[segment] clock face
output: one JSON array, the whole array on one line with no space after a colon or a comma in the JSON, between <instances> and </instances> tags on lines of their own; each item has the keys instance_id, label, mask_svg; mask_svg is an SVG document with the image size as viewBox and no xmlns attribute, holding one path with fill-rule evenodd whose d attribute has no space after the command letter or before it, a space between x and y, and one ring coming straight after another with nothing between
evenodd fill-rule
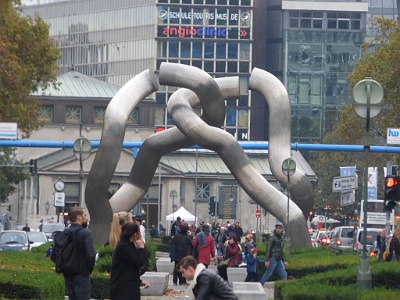
<instances>
[{"instance_id":1,"label":"clock face","mask_svg":"<svg viewBox=\"0 0 400 300\"><path fill-rule=\"evenodd\" d=\"M64 190L65 186L65 183L61 180L57 180L54 185L55 189L60 192L60 191Z\"/></svg>"}]
</instances>

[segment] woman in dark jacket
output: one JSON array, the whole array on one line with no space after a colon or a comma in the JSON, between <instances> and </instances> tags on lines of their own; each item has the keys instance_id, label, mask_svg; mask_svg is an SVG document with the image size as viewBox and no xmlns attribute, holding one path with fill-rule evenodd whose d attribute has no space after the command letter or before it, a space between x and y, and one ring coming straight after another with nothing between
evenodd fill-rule
<instances>
[{"instance_id":1,"label":"woman in dark jacket","mask_svg":"<svg viewBox=\"0 0 400 300\"><path fill-rule=\"evenodd\" d=\"M386 261L399 261L400 253L400 229L396 229L387 247L388 248L387 251L389 258L386 259Z\"/></svg>"},{"instance_id":2,"label":"woman in dark jacket","mask_svg":"<svg viewBox=\"0 0 400 300\"><path fill-rule=\"evenodd\" d=\"M173 244L175 248L175 266L173 276L173 283L176 284L178 283L178 277L179 279L179 285L182 285L187 284L185 278L183 278L181 274L176 268L177 263L184 257L190 255L192 248L192 241L191 237L187 234L189 229L188 224L183 224L185 225L181 226L180 231L174 236L173 240Z\"/></svg>"},{"instance_id":3,"label":"woman in dark jacket","mask_svg":"<svg viewBox=\"0 0 400 300\"><path fill-rule=\"evenodd\" d=\"M121 239L118 243L112 258L110 286L110 300L136 299L140 299L140 286L149 287L150 283L140 280L140 268L146 264L148 255L146 250L144 248L144 243L140 235L140 230L138 225L131 222L123 224Z\"/></svg>"},{"instance_id":4,"label":"woman in dark jacket","mask_svg":"<svg viewBox=\"0 0 400 300\"><path fill-rule=\"evenodd\" d=\"M218 266L218 273L224 280L228 280L227 275L227 268L230 267L236 267L240 264L242 259L241 252L241 248L239 247L237 235L233 234L229 237L229 241L226 242L226 255L224 259L225 260L229 259L229 263L227 264L222 265Z\"/></svg>"}]
</instances>

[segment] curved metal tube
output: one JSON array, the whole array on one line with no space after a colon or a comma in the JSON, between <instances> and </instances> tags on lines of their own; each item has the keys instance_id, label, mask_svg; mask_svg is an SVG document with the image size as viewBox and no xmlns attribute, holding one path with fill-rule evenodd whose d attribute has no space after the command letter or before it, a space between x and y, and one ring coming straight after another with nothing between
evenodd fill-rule
<instances>
[{"instance_id":1,"label":"curved metal tube","mask_svg":"<svg viewBox=\"0 0 400 300\"><path fill-rule=\"evenodd\" d=\"M203 108L203 112L202 119L206 120L216 126L221 126L225 116L225 108L224 99L236 97L240 96L239 81L239 77L213 79L205 72L196 68L178 64L169 64L161 63L159 78L161 84L167 84L186 87L190 88L190 90L183 88L179 90L185 91L186 98L192 107L199 105L201 96L202 102L212 102L212 105ZM156 169L162 156L173 151L193 145L195 143L188 138L176 127L168 129L152 135L145 140L131 170L130 175L127 181L114 195L109 201L113 211L126 211L131 209L144 195L150 185Z\"/></svg>"},{"instance_id":2,"label":"curved metal tube","mask_svg":"<svg viewBox=\"0 0 400 300\"><path fill-rule=\"evenodd\" d=\"M190 104L186 99L186 91L179 90L172 94L168 103L168 110L177 127L188 137L202 147L216 151L227 166L242 188L247 192L249 196L281 221L286 222L285 226L290 226L291 240L293 247L310 247L310 241L306 222L301 211L297 205L290 201L290 211L291 215L290 224L286 223L287 202L287 198L270 184L255 168L239 144L232 135L221 129L209 126L194 112Z\"/></svg>"},{"instance_id":3,"label":"curved metal tube","mask_svg":"<svg viewBox=\"0 0 400 300\"><path fill-rule=\"evenodd\" d=\"M95 243L104 243L107 239L113 212L108 197L108 191L110 183L119 159L125 134L125 128L129 115L140 101L153 92L155 92L159 87L153 72L146 70L134 77L119 90L110 102L106 111L102 134L100 144L87 179L85 194L86 205L90 214L90 221L93 237Z\"/></svg>"},{"instance_id":4,"label":"curved metal tube","mask_svg":"<svg viewBox=\"0 0 400 300\"><path fill-rule=\"evenodd\" d=\"M95 224L93 236L96 242L103 242L104 237L103 233L109 231L109 222L103 221L111 218L113 211L130 210L144 195L150 185L160 159L165 154L178 149L189 146L195 143L218 152L223 160L244 190L257 202L280 220L286 222L287 198L267 182L252 165L237 141L228 133L216 127L212 127L207 124L218 127L222 125L225 115L224 99L240 97L238 78L223 78L215 80L203 71L196 68L178 64L162 63L160 69L160 83L170 85L184 87L173 94L168 104L168 110L178 127L169 129L151 136L144 142L132 168L128 180L108 202L107 195L108 187L117 164L125 132L125 126L129 114L141 100L159 87L153 76L147 76L141 73L125 85L115 96L107 109L102 137L97 154L90 171L86 189L86 200L91 217L91 223ZM305 247L310 246L306 223L299 207L290 200L290 208L291 216L289 225L294 247ZM197 106L200 102L203 106L203 114L200 119L191 107ZM290 152L290 125L289 127L289 154ZM260 75L256 75L254 81L255 83ZM273 141L279 145L283 141ZM258 84L253 88L257 90Z\"/></svg>"},{"instance_id":5,"label":"curved metal tube","mask_svg":"<svg viewBox=\"0 0 400 300\"><path fill-rule=\"evenodd\" d=\"M268 158L272 173L283 186L288 187L288 178L282 171L282 164L284 160L291 157L291 125L292 119L290 101L286 90L283 84L273 75L263 70L254 68L249 80L249 89L260 93L265 99L269 108L269 145ZM313 209L314 195L312 185L305 174L298 168L295 173L290 177L290 191L292 200L299 206L302 211L305 218L308 218L308 214ZM290 218L292 217L290 210Z\"/></svg>"}]
</instances>

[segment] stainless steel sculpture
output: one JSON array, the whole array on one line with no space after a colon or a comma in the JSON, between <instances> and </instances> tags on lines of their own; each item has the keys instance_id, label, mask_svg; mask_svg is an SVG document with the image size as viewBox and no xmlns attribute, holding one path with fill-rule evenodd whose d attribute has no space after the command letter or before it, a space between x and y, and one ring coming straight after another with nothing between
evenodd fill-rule
<instances>
[{"instance_id":1,"label":"stainless steel sculpture","mask_svg":"<svg viewBox=\"0 0 400 300\"><path fill-rule=\"evenodd\" d=\"M214 80L205 72L196 68L178 64L162 63L159 72L160 84L182 87L172 95L168 103L168 111L177 126L150 136L143 144L133 166L128 180L108 202L107 191L120 154L123 136L125 132L126 118L139 101L139 96L143 99L157 88L154 77L146 72L141 73L125 85L111 101L107 110L101 142L90 172L86 188L86 201L91 217L92 230L95 242L103 242L109 229L109 222L113 211L130 210L144 195L150 185L159 161L163 154L195 144L216 151L221 157L243 189L260 205L283 222L286 222L287 198L264 179L252 165L249 159L233 136L219 128L223 123L225 112L224 99L240 97L238 76ZM286 118L280 118L278 123L282 125L282 120L290 120L290 105L286 91L279 81L267 72L255 69L250 79L250 88L263 94L270 106L283 105L288 107L274 112L284 113ZM270 160L273 173L284 186L285 182L279 163L290 156L290 122L283 131L269 132L275 137L269 142L270 152L277 153ZM289 224L293 247L309 247L310 243L305 217L298 205L291 201L290 206L291 219ZM302 192L292 192L294 200L305 208L312 202L312 191L310 183L304 174L299 174L290 184ZM203 115L199 118L192 108L201 103L203 108ZM277 139L276 134L289 134L284 140ZM268 93L278 94L279 103L274 103L274 97ZM138 76L137 82L132 81Z\"/></svg>"}]
</instances>

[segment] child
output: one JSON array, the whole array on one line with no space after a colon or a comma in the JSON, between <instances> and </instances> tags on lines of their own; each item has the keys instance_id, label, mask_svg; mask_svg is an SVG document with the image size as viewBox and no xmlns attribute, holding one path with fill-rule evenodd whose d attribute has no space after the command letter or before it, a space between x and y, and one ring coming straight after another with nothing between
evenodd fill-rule
<instances>
[{"instance_id":1,"label":"child","mask_svg":"<svg viewBox=\"0 0 400 300\"><path fill-rule=\"evenodd\" d=\"M258 252L254 244L249 244L247 248L248 248L247 261L247 278L246 276L245 282L249 282L252 278L255 282L259 282L259 278L257 272L258 267L257 263L264 264L264 261L257 257Z\"/></svg>"}]
</instances>

